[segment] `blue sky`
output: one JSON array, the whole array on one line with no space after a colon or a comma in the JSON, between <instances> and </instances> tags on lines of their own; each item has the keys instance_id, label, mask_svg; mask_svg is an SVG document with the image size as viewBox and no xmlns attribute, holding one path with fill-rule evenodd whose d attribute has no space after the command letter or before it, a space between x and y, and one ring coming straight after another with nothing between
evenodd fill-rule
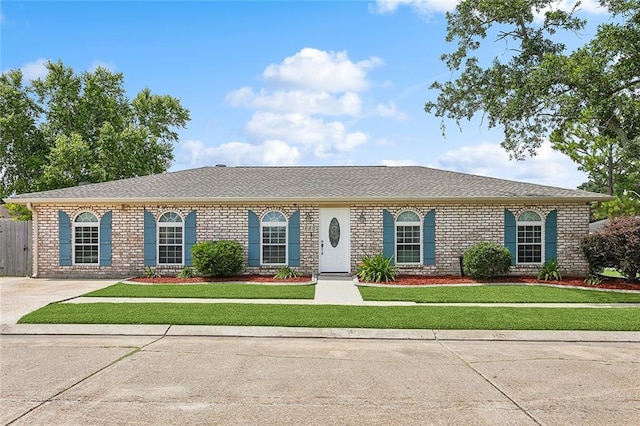
<instances>
[{"instance_id":1,"label":"blue sky","mask_svg":"<svg viewBox=\"0 0 640 426\"><path fill-rule=\"evenodd\" d=\"M192 114L186 129L179 131L181 142L175 146L173 170L220 164L243 165L419 165L556 186L574 188L587 179L568 158L544 145L537 157L515 163L499 146L502 132L485 128L479 119L464 124L461 132L454 123L447 123L446 138L441 135L440 120L423 112L424 103L437 97L428 87L435 80L444 80L452 76L438 57L454 48L444 42L446 26L444 12L455 7L455 1L445 0L247 2L202 1L188 2L156 1L107 1L3 1L1 5L1 70L21 68L28 79L43 76L45 60L61 61L78 72L101 66L124 74L126 87L130 98L146 86L154 93L175 95ZM606 18L590 1L583 1L581 7L590 27L581 37L567 38L568 45L584 43L597 23ZM560 1L559 8L571 2ZM496 53L505 47L496 45Z\"/></svg>"}]
</instances>

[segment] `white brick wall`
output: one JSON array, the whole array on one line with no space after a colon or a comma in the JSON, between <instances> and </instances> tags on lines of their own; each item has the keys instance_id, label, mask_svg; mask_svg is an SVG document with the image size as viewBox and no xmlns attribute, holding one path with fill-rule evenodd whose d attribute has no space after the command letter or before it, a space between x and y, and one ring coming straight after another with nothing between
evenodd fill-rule
<instances>
[{"instance_id":1,"label":"white brick wall","mask_svg":"<svg viewBox=\"0 0 640 426\"><path fill-rule=\"evenodd\" d=\"M270 210L279 210L288 217L296 210L300 209L301 263L300 270L308 273L318 271L318 220L320 207L316 205L160 205L113 205L85 207L78 205L37 205L38 228L34 234L39 239L37 256L39 276L81 277L86 276L121 277L144 274L143 214L145 208L157 218L163 211L176 210L186 216L192 209L197 211L196 241L230 239L238 241L245 249L245 265L248 245L247 211L252 210L259 216ZM589 206L572 204L545 205L503 204L487 205L467 204L354 204L350 206L351 248L351 272L357 271L357 265L364 254L375 254L382 251L382 211L387 209L395 216L401 211L411 209L422 215L433 209L436 213L436 266L401 267L401 273L460 274L459 258L469 246L482 241L489 241L504 244L504 208L516 213L530 207L545 214L556 208L558 212L558 262L563 275L585 275L586 265L579 247L581 238L588 234ZM58 210L64 210L72 220L79 211L90 210L100 217L108 210L112 210L112 267L86 266L59 266L58 253ZM245 267L247 273L273 274L278 269L271 267ZM512 266L512 274L537 274L537 267ZM162 267L161 273L177 273L182 267Z\"/></svg>"}]
</instances>

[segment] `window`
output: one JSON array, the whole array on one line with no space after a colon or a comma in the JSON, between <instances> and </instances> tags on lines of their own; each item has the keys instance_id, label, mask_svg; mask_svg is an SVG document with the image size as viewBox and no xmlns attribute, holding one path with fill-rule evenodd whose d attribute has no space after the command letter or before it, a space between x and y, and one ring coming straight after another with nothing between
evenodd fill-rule
<instances>
[{"instance_id":1,"label":"window","mask_svg":"<svg viewBox=\"0 0 640 426\"><path fill-rule=\"evenodd\" d=\"M166 212L159 217L158 224L158 264L163 265L178 265L183 264L183 231L184 229L182 217L176 212Z\"/></svg>"},{"instance_id":2,"label":"window","mask_svg":"<svg viewBox=\"0 0 640 426\"><path fill-rule=\"evenodd\" d=\"M76 216L73 225L73 241L74 263L82 265L99 265L99 222L97 217L93 214L89 212L82 212Z\"/></svg>"},{"instance_id":3,"label":"window","mask_svg":"<svg viewBox=\"0 0 640 426\"><path fill-rule=\"evenodd\" d=\"M285 217L282 213L275 211L271 211L264 215L261 222L261 254L262 264L271 265L285 265L287 257L287 222Z\"/></svg>"},{"instance_id":4,"label":"window","mask_svg":"<svg viewBox=\"0 0 640 426\"><path fill-rule=\"evenodd\" d=\"M525 211L518 216L517 221L517 264L535 264L542 263L543 253L542 254L543 240L543 224L541 216L537 213L533 211Z\"/></svg>"},{"instance_id":5,"label":"window","mask_svg":"<svg viewBox=\"0 0 640 426\"><path fill-rule=\"evenodd\" d=\"M421 249L422 245L421 238L422 234L420 217L414 211L404 211L397 216L396 223L396 259L398 264L420 264L422 258Z\"/></svg>"}]
</instances>

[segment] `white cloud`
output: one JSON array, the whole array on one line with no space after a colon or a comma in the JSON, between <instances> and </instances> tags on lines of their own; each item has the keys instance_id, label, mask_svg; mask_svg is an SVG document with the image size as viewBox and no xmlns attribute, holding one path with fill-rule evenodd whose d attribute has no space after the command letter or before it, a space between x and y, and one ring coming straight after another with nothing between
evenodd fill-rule
<instances>
[{"instance_id":1,"label":"white cloud","mask_svg":"<svg viewBox=\"0 0 640 426\"><path fill-rule=\"evenodd\" d=\"M320 50L312 48L304 48L294 55L286 58L279 64L269 64L263 73L263 80L268 87L303 89L313 91L324 91L332 93L341 92L357 92L366 90L371 86L366 77L368 71L375 67L383 64L381 59L374 57L362 61L354 62L349 59L346 51L337 52Z\"/></svg>"},{"instance_id":2,"label":"white cloud","mask_svg":"<svg viewBox=\"0 0 640 426\"><path fill-rule=\"evenodd\" d=\"M88 69L88 70L93 72L94 71L99 67L101 67L111 72L115 71L116 67L113 63L101 61L99 60L94 60Z\"/></svg>"},{"instance_id":3,"label":"white cloud","mask_svg":"<svg viewBox=\"0 0 640 426\"><path fill-rule=\"evenodd\" d=\"M521 161L510 161L508 153L498 144L485 143L474 146L469 146L450 151L438 157L432 167L480 175L534 183L559 187L574 188L587 180L586 174L577 170L576 165L565 155L552 149L548 143L542 145L537 156Z\"/></svg>"},{"instance_id":4,"label":"white cloud","mask_svg":"<svg viewBox=\"0 0 640 426\"><path fill-rule=\"evenodd\" d=\"M391 101L386 104L380 103L376 106L376 112L378 116L385 117L391 117L401 121L407 120L408 116L404 113L398 110L395 102Z\"/></svg>"},{"instance_id":5,"label":"white cloud","mask_svg":"<svg viewBox=\"0 0 640 426\"><path fill-rule=\"evenodd\" d=\"M345 123L338 121L326 122L319 118L314 118L307 115L294 113L286 114L278 114L266 112L256 112L245 126L245 130L248 135L257 139L273 139L282 140L291 144L315 145L315 153L324 157L333 151L342 152L350 151L367 142L369 137L365 132L348 132Z\"/></svg>"},{"instance_id":6,"label":"white cloud","mask_svg":"<svg viewBox=\"0 0 640 426\"><path fill-rule=\"evenodd\" d=\"M46 77L48 71L46 65L48 61L47 59L40 58L34 61L24 64L21 68L22 73L25 80L34 80Z\"/></svg>"},{"instance_id":7,"label":"white cloud","mask_svg":"<svg viewBox=\"0 0 640 426\"><path fill-rule=\"evenodd\" d=\"M299 149L291 146L284 142L276 140L267 140L257 145L241 142L230 142L214 147L206 147L203 142L196 140L190 140L180 144L176 158L178 164L188 168L219 164L236 165L294 165L298 163L300 156Z\"/></svg>"},{"instance_id":8,"label":"white cloud","mask_svg":"<svg viewBox=\"0 0 640 426\"><path fill-rule=\"evenodd\" d=\"M421 15L427 15L436 12L444 12L454 10L459 0L376 0L375 4L370 5L370 10L375 13L382 14L388 14L393 13L401 6L409 6L417 13Z\"/></svg>"},{"instance_id":9,"label":"white cloud","mask_svg":"<svg viewBox=\"0 0 640 426\"><path fill-rule=\"evenodd\" d=\"M246 86L227 94L226 101L233 106L240 106L258 110L277 112L281 113L294 112L306 114L341 115L355 116L361 113L362 101L358 94L351 92L345 93L341 96L333 95L325 91L308 91L296 90L268 92L265 88L256 93L251 87Z\"/></svg>"},{"instance_id":10,"label":"white cloud","mask_svg":"<svg viewBox=\"0 0 640 426\"><path fill-rule=\"evenodd\" d=\"M557 0L553 5L544 7L540 11L535 13L535 18L536 22L541 23L544 21L544 16L547 11L556 10L561 10L567 12L572 11L578 1L580 3L577 8L577 10L590 14L600 14L607 13L607 9L601 6L597 0Z\"/></svg>"}]
</instances>

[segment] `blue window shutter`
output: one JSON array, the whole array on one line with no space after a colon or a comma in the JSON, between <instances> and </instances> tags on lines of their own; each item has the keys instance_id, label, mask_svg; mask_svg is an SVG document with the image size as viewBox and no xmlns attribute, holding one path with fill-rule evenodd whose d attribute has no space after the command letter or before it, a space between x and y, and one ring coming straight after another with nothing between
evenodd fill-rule
<instances>
[{"instance_id":1,"label":"blue window shutter","mask_svg":"<svg viewBox=\"0 0 640 426\"><path fill-rule=\"evenodd\" d=\"M69 216L63 211L59 209L58 214L59 236L59 266L68 266L72 265L71 234L71 225Z\"/></svg>"},{"instance_id":2,"label":"blue window shutter","mask_svg":"<svg viewBox=\"0 0 640 426\"><path fill-rule=\"evenodd\" d=\"M288 228L288 236L289 240L288 244L288 266L300 266L300 211L298 210L293 213L289 219Z\"/></svg>"},{"instance_id":3,"label":"blue window shutter","mask_svg":"<svg viewBox=\"0 0 640 426\"><path fill-rule=\"evenodd\" d=\"M260 266L260 222L256 213L248 209L248 266Z\"/></svg>"},{"instance_id":4,"label":"blue window shutter","mask_svg":"<svg viewBox=\"0 0 640 426\"><path fill-rule=\"evenodd\" d=\"M99 235L100 253L99 266L111 266L112 260L112 212L108 211L109 212L104 213L100 220L99 229Z\"/></svg>"},{"instance_id":5,"label":"blue window shutter","mask_svg":"<svg viewBox=\"0 0 640 426\"><path fill-rule=\"evenodd\" d=\"M191 250L193 246L196 242L196 218L197 214L195 210L193 210L186 216L185 221L185 228L184 261L186 266L192 266L192 257Z\"/></svg>"},{"instance_id":6,"label":"blue window shutter","mask_svg":"<svg viewBox=\"0 0 640 426\"><path fill-rule=\"evenodd\" d=\"M391 213L387 210L383 210L383 255L386 257L395 257L395 222L393 217ZM392 262L395 263L395 260Z\"/></svg>"},{"instance_id":7,"label":"blue window shutter","mask_svg":"<svg viewBox=\"0 0 640 426\"><path fill-rule=\"evenodd\" d=\"M423 265L436 265L435 258L435 210L430 210L425 216L423 226Z\"/></svg>"},{"instance_id":8,"label":"blue window shutter","mask_svg":"<svg viewBox=\"0 0 640 426\"><path fill-rule=\"evenodd\" d=\"M144 266L156 266L156 224L155 219L152 213L144 209Z\"/></svg>"},{"instance_id":9,"label":"blue window shutter","mask_svg":"<svg viewBox=\"0 0 640 426\"><path fill-rule=\"evenodd\" d=\"M511 264L515 266L517 257L516 249L516 242L517 232L516 221L515 217L513 213L506 209L504 211L504 244L506 248L508 248L511 254Z\"/></svg>"},{"instance_id":10,"label":"blue window shutter","mask_svg":"<svg viewBox=\"0 0 640 426\"><path fill-rule=\"evenodd\" d=\"M557 258L557 210L553 209L547 216L545 222L545 261L548 261Z\"/></svg>"}]
</instances>

